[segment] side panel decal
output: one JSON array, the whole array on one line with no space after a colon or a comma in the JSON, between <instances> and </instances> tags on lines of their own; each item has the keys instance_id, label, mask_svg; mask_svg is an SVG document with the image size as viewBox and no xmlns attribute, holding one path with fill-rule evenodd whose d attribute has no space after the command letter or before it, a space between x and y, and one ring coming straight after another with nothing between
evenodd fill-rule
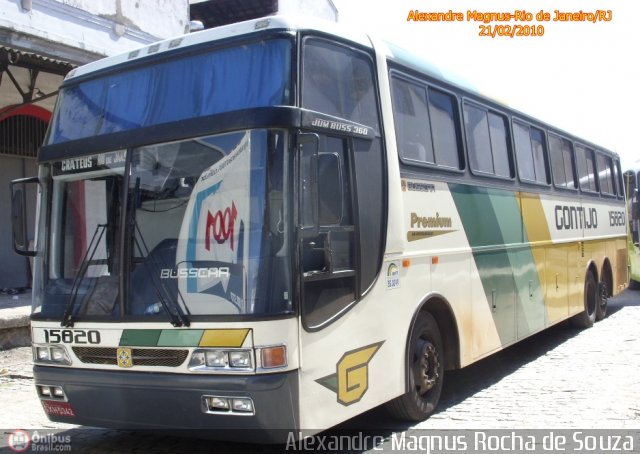
<instances>
[{"instance_id":1,"label":"side panel decal","mask_svg":"<svg viewBox=\"0 0 640 454\"><path fill-rule=\"evenodd\" d=\"M364 347L346 352L341 358L336 365L336 373L324 377L316 380L316 382L324 386L337 394L337 401L341 404L347 406L360 401L368 389L368 364L385 341L381 341Z\"/></svg>"},{"instance_id":2,"label":"side panel decal","mask_svg":"<svg viewBox=\"0 0 640 454\"><path fill-rule=\"evenodd\" d=\"M118 346L155 347L215 347L238 348L244 346L246 340L250 329L219 329L205 330L201 329L181 330L170 329L164 330L124 329Z\"/></svg>"}]
</instances>

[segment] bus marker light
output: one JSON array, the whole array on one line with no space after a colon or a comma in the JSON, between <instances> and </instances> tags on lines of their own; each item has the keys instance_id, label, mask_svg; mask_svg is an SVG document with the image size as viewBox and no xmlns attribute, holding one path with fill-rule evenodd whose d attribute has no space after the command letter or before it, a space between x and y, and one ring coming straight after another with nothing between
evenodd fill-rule
<instances>
[{"instance_id":1,"label":"bus marker light","mask_svg":"<svg viewBox=\"0 0 640 454\"><path fill-rule=\"evenodd\" d=\"M268 27L270 23L270 20L268 19L264 19L266 20L261 20L255 23L254 28L256 30L264 29Z\"/></svg>"},{"instance_id":2,"label":"bus marker light","mask_svg":"<svg viewBox=\"0 0 640 454\"><path fill-rule=\"evenodd\" d=\"M52 393L54 397L63 398L65 397L64 393L63 388L55 386L57 387L52 387Z\"/></svg>"},{"instance_id":3,"label":"bus marker light","mask_svg":"<svg viewBox=\"0 0 640 454\"><path fill-rule=\"evenodd\" d=\"M437 265L439 262L439 257L437 256L435 256L431 258L432 265Z\"/></svg>"},{"instance_id":4,"label":"bus marker light","mask_svg":"<svg viewBox=\"0 0 640 454\"><path fill-rule=\"evenodd\" d=\"M261 349L261 368L270 368L283 367L287 365L286 348L283 344L279 346L267 347Z\"/></svg>"},{"instance_id":5,"label":"bus marker light","mask_svg":"<svg viewBox=\"0 0 640 454\"><path fill-rule=\"evenodd\" d=\"M402 264L403 267L406 268L410 267L411 265L411 260L409 259L403 259Z\"/></svg>"},{"instance_id":6,"label":"bus marker light","mask_svg":"<svg viewBox=\"0 0 640 454\"><path fill-rule=\"evenodd\" d=\"M230 408L229 400L225 398L219 397L211 397L209 400L209 407L213 410L219 410L228 411Z\"/></svg>"},{"instance_id":7,"label":"bus marker light","mask_svg":"<svg viewBox=\"0 0 640 454\"><path fill-rule=\"evenodd\" d=\"M51 397L51 390L49 386L45 386L39 385L36 387L38 388L38 392L41 397Z\"/></svg>"},{"instance_id":8,"label":"bus marker light","mask_svg":"<svg viewBox=\"0 0 640 454\"><path fill-rule=\"evenodd\" d=\"M234 398L232 401L232 410L236 412L250 413L254 413L253 403L250 398Z\"/></svg>"}]
</instances>

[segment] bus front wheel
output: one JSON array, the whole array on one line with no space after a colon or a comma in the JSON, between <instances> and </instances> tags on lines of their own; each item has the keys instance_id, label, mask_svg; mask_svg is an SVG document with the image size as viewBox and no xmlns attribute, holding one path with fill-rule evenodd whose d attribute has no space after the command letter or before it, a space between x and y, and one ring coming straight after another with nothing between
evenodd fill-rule
<instances>
[{"instance_id":1,"label":"bus front wheel","mask_svg":"<svg viewBox=\"0 0 640 454\"><path fill-rule=\"evenodd\" d=\"M594 275L592 272L588 272L585 279L584 296L584 310L580 313L572 317L571 321L573 325L579 328L588 328L595 324L597 309L600 304L600 294L598 290L598 284Z\"/></svg>"},{"instance_id":2,"label":"bus front wheel","mask_svg":"<svg viewBox=\"0 0 640 454\"><path fill-rule=\"evenodd\" d=\"M408 392L388 403L387 407L392 415L399 419L411 421L422 421L432 414L438 403L441 394L444 376L444 360L442 340L437 323L433 316L426 312L421 312L415 322L409 343L409 351L407 357L407 368L409 387Z\"/></svg>"}]
</instances>

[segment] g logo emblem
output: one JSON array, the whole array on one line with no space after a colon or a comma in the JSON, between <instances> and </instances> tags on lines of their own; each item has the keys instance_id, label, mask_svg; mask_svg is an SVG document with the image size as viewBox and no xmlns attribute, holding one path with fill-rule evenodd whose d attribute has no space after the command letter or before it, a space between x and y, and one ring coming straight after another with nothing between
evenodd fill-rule
<instances>
[{"instance_id":1,"label":"g logo emblem","mask_svg":"<svg viewBox=\"0 0 640 454\"><path fill-rule=\"evenodd\" d=\"M357 402L361 399L368 389L368 365L375 354L385 341L383 341L354 350L345 353L336 366L336 373L316 380L320 384L337 393L337 401L343 405L347 406Z\"/></svg>"}]
</instances>

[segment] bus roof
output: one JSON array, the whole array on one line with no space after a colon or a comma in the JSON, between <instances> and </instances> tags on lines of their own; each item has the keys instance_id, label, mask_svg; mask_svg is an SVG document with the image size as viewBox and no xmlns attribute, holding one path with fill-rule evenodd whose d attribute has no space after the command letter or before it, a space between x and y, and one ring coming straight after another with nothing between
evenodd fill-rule
<instances>
[{"instance_id":1,"label":"bus roof","mask_svg":"<svg viewBox=\"0 0 640 454\"><path fill-rule=\"evenodd\" d=\"M303 15L275 15L256 19L252 19L171 38L141 47L126 53L105 58L74 69L65 77L65 82L123 64L155 57L162 54L215 41L263 31L288 31L293 33L300 30L305 30L332 35L370 49L374 48L374 42L382 44L375 46L377 51L382 52L388 60L427 76L493 105L498 109L514 113L526 121L543 125L581 143L617 156L617 154L556 127L511 107L494 96L484 94L468 80L458 74L445 70L427 59L389 42L375 41L366 33L343 24Z\"/></svg>"},{"instance_id":2,"label":"bus roof","mask_svg":"<svg viewBox=\"0 0 640 454\"><path fill-rule=\"evenodd\" d=\"M435 64L431 61L392 43L386 42L388 51L387 58L404 66L410 68L439 80L443 81L457 87L470 92L480 94L478 89L468 80L455 73L447 71Z\"/></svg>"},{"instance_id":3,"label":"bus roof","mask_svg":"<svg viewBox=\"0 0 640 454\"><path fill-rule=\"evenodd\" d=\"M298 30L311 30L335 35L371 49L371 42L366 34L347 28L340 24L312 17L288 15L286 16L272 16L235 23L171 38L141 47L126 53L104 58L77 68L71 71L64 80L67 81L121 64L143 59L179 49L195 46L218 40L269 30L282 30L294 32Z\"/></svg>"}]
</instances>

